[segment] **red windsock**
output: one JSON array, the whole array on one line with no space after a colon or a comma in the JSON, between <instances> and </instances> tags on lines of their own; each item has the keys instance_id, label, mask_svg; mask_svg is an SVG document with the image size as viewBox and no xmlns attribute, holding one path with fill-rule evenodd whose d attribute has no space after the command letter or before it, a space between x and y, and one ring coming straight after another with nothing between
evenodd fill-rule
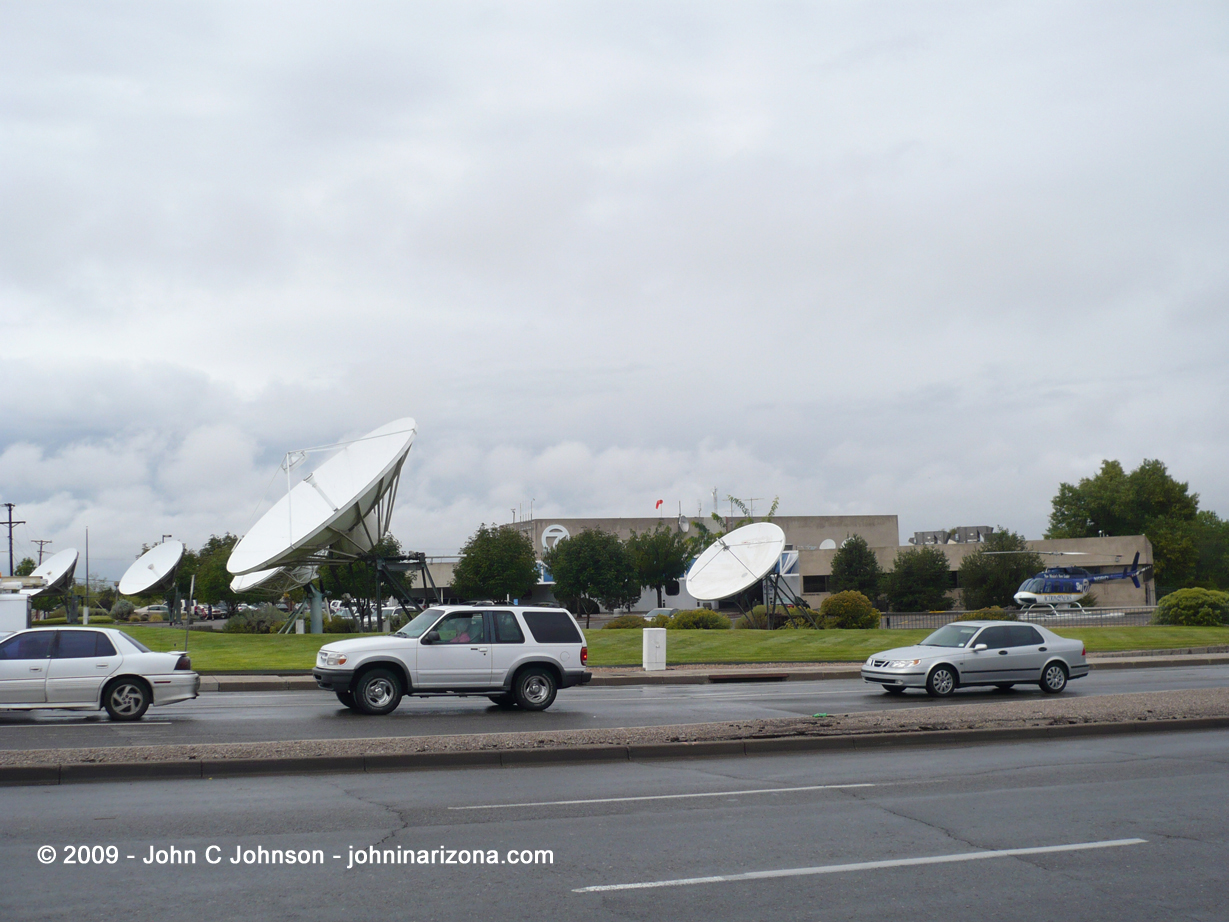
<instances>
[{"instance_id":1,"label":"red windsock","mask_svg":"<svg viewBox=\"0 0 1229 922\"><path fill-rule=\"evenodd\" d=\"M655 509L660 509L663 504L664 500L660 499L656 501Z\"/></svg>"}]
</instances>

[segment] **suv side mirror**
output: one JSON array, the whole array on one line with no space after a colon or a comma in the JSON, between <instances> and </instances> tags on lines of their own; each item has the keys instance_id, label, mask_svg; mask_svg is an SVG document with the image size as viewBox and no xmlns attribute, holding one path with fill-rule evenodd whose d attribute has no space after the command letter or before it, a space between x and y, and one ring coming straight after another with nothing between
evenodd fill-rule
<instances>
[{"instance_id":1,"label":"suv side mirror","mask_svg":"<svg viewBox=\"0 0 1229 922\"><path fill-rule=\"evenodd\" d=\"M431 630L424 635L421 640L420 643L429 645L437 642L440 640L440 636L437 630Z\"/></svg>"},{"instance_id":2,"label":"suv side mirror","mask_svg":"<svg viewBox=\"0 0 1229 922\"><path fill-rule=\"evenodd\" d=\"M974 652L979 652L988 649L987 644L983 643L977 643L974 648Z\"/></svg>"}]
</instances>

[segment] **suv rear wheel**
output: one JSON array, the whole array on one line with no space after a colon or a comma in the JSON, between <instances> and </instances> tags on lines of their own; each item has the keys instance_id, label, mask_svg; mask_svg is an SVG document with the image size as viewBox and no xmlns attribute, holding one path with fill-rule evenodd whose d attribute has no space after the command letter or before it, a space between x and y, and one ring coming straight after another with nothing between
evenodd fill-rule
<instances>
[{"instance_id":1,"label":"suv rear wheel","mask_svg":"<svg viewBox=\"0 0 1229 922\"><path fill-rule=\"evenodd\" d=\"M526 710L535 711L544 710L550 706L555 699L557 691L557 683L553 675L546 668L530 667L519 673L513 684L513 694L517 705Z\"/></svg>"},{"instance_id":2,"label":"suv rear wheel","mask_svg":"<svg viewBox=\"0 0 1229 922\"><path fill-rule=\"evenodd\" d=\"M399 704L403 694L399 678L390 669L374 668L363 673L355 685L354 698L358 709L369 715L384 715L392 712Z\"/></svg>"}]
</instances>

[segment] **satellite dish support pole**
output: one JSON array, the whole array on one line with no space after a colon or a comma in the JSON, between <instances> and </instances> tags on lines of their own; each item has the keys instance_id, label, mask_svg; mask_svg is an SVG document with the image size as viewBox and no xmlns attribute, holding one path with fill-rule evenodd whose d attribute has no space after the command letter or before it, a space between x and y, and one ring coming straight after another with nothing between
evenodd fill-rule
<instances>
[{"instance_id":1,"label":"satellite dish support pole","mask_svg":"<svg viewBox=\"0 0 1229 922\"><path fill-rule=\"evenodd\" d=\"M322 609L322 593L315 580L307 584L306 588L308 592L310 603L310 619L311 625L310 630L312 634L323 634Z\"/></svg>"}]
</instances>

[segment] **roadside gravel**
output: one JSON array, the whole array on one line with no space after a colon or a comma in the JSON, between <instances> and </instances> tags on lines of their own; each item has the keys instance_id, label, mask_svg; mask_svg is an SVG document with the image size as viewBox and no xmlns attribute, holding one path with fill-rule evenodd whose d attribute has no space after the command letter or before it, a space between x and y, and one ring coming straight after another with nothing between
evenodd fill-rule
<instances>
[{"instance_id":1,"label":"roadside gravel","mask_svg":"<svg viewBox=\"0 0 1229 922\"><path fill-rule=\"evenodd\" d=\"M703 723L662 727L332 740L320 740L233 744L206 744L0 751L0 766L165 762L383 755L437 752L503 751L602 746L628 746L660 743L813 737L881 735L923 731L1026 728L1076 724L1164 721L1186 718L1229 716L1229 688L1205 689L1015 701L1010 696L969 704L928 707L924 698L913 708L814 717Z\"/></svg>"}]
</instances>

